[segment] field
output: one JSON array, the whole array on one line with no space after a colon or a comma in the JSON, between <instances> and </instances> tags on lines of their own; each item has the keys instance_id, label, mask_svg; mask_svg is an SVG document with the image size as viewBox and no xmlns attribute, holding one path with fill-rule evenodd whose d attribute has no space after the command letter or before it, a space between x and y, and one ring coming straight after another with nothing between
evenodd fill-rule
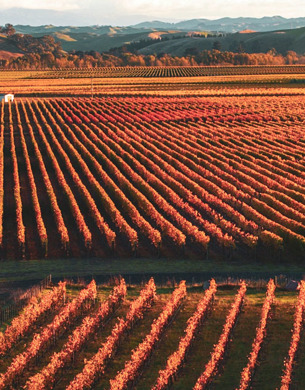
<instances>
[{"instance_id":1,"label":"field","mask_svg":"<svg viewBox=\"0 0 305 390\"><path fill-rule=\"evenodd\" d=\"M0 93L15 92L14 103L0 103L0 389L139 389L214 389L300 390L305 380L305 345L302 331L305 303L305 285L300 281L298 291L286 291L287 280L303 280L305 253L305 205L304 66L280 67L137 68L23 71L2 71L0 79ZM51 273L53 282L66 279L64 283L48 285L32 297L22 291Z\"/></svg>"},{"instance_id":2,"label":"field","mask_svg":"<svg viewBox=\"0 0 305 390\"><path fill-rule=\"evenodd\" d=\"M16 99L13 104L1 104L0 165L0 239L3 259L28 259L73 257L128 257L136 255L140 257L168 257L185 256L189 258L241 259L303 260L305 243L304 111L304 100L301 95L266 96L195 97L145 96L82 98Z\"/></svg>"},{"instance_id":3,"label":"field","mask_svg":"<svg viewBox=\"0 0 305 390\"><path fill-rule=\"evenodd\" d=\"M262 289L253 288L241 282L239 286L224 286L211 283L209 289L204 292L201 285L186 288L183 282L171 287L155 287L153 280L142 286L129 286L127 290L122 279L116 287L104 286L96 287L93 281L88 286L60 284L46 289L21 312L11 324L2 324L3 335L0 339L0 353L5 359L0 359L0 388L53 389L122 389L126 388L147 389L167 389L167 382L175 389L205 388L204 381L213 389L247 388L249 378L253 389L276 389L299 389L304 380L305 349L304 340L299 339L305 300L303 284L299 292L286 292L275 286L272 280ZM167 358L175 352L169 366Z\"/></svg>"},{"instance_id":4,"label":"field","mask_svg":"<svg viewBox=\"0 0 305 390\"><path fill-rule=\"evenodd\" d=\"M156 96L229 96L260 95L304 95L305 65L292 65L290 66L231 66L197 67L115 67L74 69L11 71L1 71L0 93L14 92L18 97L85 97L92 96L99 97L112 95L127 96L131 95Z\"/></svg>"},{"instance_id":5,"label":"field","mask_svg":"<svg viewBox=\"0 0 305 390\"><path fill-rule=\"evenodd\" d=\"M105 67L83 68L44 70L4 71L4 78L17 79L30 79L34 80L38 79L87 78L95 77L100 78L139 78L143 77L148 78L163 78L169 77L173 78L182 77L197 77L230 76L234 75L243 76L256 76L271 75L279 77L281 75L292 76L305 74L305 65L271 65L267 66L259 65L243 65L238 66L188 66L140 67Z\"/></svg>"}]
</instances>

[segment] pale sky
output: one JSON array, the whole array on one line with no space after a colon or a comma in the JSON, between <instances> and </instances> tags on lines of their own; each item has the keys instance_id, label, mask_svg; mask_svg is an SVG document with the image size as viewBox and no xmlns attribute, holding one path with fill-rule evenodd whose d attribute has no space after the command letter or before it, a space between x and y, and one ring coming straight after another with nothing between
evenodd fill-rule
<instances>
[{"instance_id":1,"label":"pale sky","mask_svg":"<svg viewBox=\"0 0 305 390\"><path fill-rule=\"evenodd\" d=\"M295 0L291 1L285 0L202 0L80 0L14 0L10 2L6 0L0 0L0 24L7 17L11 18L8 22L12 23L33 24L63 24L66 18L67 24L71 24L74 19L78 25L99 24L126 25L139 22L152 20L175 21L197 18L217 19L223 17L258 17L279 15L287 18L296 17L305 17L305 0ZM48 16L48 23L44 20ZM34 23L35 17L39 19ZM22 13L20 8L24 9Z\"/></svg>"}]
</instances>

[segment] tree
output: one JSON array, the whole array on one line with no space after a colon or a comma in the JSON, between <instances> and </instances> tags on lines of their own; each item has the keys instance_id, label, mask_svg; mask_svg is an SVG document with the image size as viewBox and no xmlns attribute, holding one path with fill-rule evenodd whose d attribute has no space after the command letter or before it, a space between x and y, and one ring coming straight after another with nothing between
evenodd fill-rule
<instances>
[{"instance_id":1,"label":"tree","mask_svg":"<svg viewBox=\"0 0 305 390\"><path fill-rule=\"evenodd\" d=\"M277 55L277 52L275 48L272 48L268 50L267 54L274 57Z\"/></svg>"},{"instance_id":2,"label":"tree","mask_svg":"<svg viewBox=\"0 0 305 390\"><path fill-rule=\"evenodd\" d=\"M41 64L42 66L47 68L48 67L52 67L54 65L55 59L54 55L52 53L48 52L44 53L43 53L40 55L41 59Z\"/></svg>"},{"instance_id":3,"label":"tree","mask_svg":"<svg viewBox=\"0 0 305 390\"><path fill-rule=\"evenodd\" d=\"M8 23L4 25L6 26L2 28L1 27L1 32L7 35L7 36L11 36L15 34L16 32L16 31L13 26L12 24Z\"/></svg>"},{"instance_id":4,"label":"tree","mask_svg":"<svg viewBox=\"0 0 305 390\"><path fill-rule=\"evenodd\" d=\"M299 60L297 53L294 51L288 51L286 55L286 60L287 64L294 64L298 63L298 58Z\"/></svg>"}]
</instances>

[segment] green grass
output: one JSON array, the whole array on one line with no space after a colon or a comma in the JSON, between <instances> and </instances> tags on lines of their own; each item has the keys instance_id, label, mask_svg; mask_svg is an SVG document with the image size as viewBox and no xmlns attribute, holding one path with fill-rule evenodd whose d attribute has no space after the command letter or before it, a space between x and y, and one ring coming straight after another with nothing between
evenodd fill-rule
<instances>
[{"instance_id":1,"label":"green grass","mask_svg":"<svg viewBox=\"0 0 305 390\"><path fill-rule=\"evenodd\" d=\"M264 389L279 388L284 359L288 351L293 323L297 293L276 290L276 298L268 324L266 336L259 359L259 363L253 379L253 389ZM223 390L236 388L239 383L241 371L247 362L247 358L255 335L255 330L258 325L265 294L264 290L248 288L243 308L232 334L230 343L222 365L212 383L211 390ZM180 390L186 390L191 389L202 372L221 333L227 315L237 291L237 287L228 286L218 288L213 309L199 330L187 357L186 362L171 389ZM178 313L166 329L136 385L137 390L150 390L157 378L159 370L164 368L169 355L176 350L189 318L193 313L204 293L202 289L198 287L188 288L188 295ZM97 384L96 389L109 389L109 380L114 378L117 372L123 368L126 360L130 358L132 350L140 343L149 331L153 321L161 312L174 288L157 288L158 298L154 304L135 325L118 348L116 355L107 367L106 372ZM92 337L88 341L84 349L75 358L74 363L68 366L60 375L60 381L55 385L55 390L65 389L74 376L83 369L85 359L90 359L97 351L110 333L118 317L124 317L127 312L131 300L137 297L141 286L128 287L127 299L109 322ZM37 372L48 363L52 353L58 352L67 340L69 332L58 341L57 345L46 352L42 356L24 377L22 383L30 376ZM302 338L300 345L294 375L296 383L304 383L305 347L305 342ZM31 335L21 340L12 350L10 359L0 364L0 372L4 371L14 356L24 350L26 344L32 339L36 326ZM111 288L102 286L99 290L99 301L105 299ZM82 286L69 287L68 296L72 298ZM52 320L52 315L42 320L37 328L42 327ZM80 317L70 331L82 321Z\"/></svg>"},{"instance_id":2,"label":"green grass","mask_svg":"<svg viewBox=\"0 0 305 390\"><path fill-rule=\"evenodd\" d=\"M232 290L218 291L212 313L208 320L203 323L203 325L199 331L191 349L190 349L186 363L181 371L178 380L173 384L173 389L177 390L190 389L194 386L198 378L204 370L206 364L208 363L213 347L217 342L221 333L227 315L234 298L237 289Z\"/></svg>"},{"instance_id":3,"label":"green grass","mask_svg":"<svg viewBox=\"0 0 305 390\"><path fill-rule=\"evenodd\" d=\"M263 346L260 357L260 364L256 372L253 383L255 388L266 390L270 390L270 383L272 383L272 388L279 388L281 379L284 358L286 357L289 347L291 335L291 330L293 326L296 298L295 294L284 292L278 292L276 295L277 298L274 306L271 320L268 327L266 342Z\"/></svg>"},{"instance_id":4,"label":"green grass","mask_svg":"<svg viewBox=\"0 0 305 390\"><path fill-rule=\"evenodd\" d=\"M302 264L282 263L278 264L271 262L240 262L213 260L194 260L182 258L170 259L124 258L111 258L107 259L65 259L47 260L15 261L1 261L0 282L33 281L41 280L50 274L55 278L62 278L101 276L126 275L150 275L161 274L165 276L173 274L196 273L202 272L228 274L251 273L253 278L256 278L256 273L260 279L263 273L271 273L275 275L285 274L286 275L297 274L301 275L304 271Z\"/></svg>"},{"instance_id":5,"label":"green grass","mask_svg":"<svg viewBox=\"0 0 305 390\"><path fill-rule=\"evenodd\" d=\"M305 344L304 329L302 330L300 342L299 349L297 353L297 362L295 366L294 373L294 379L295 385L292 389L292 390L301 389L303 384L305 383Z\"/></svg>"},{"instance_id":6,"label":"green grass","mask_svg":"<svg viewBox=\"0 0 305 390\"><path fill-rule=\"evenodd\" d=\"M197 304L202 296L202 294L195 293L188 297L187 297L181 309L170 326L169 325L164 335L159 341L158 345L151 358L149 366L145 368L142 376L137 384L137 388L151 388L154 384L158 376L159 371L165 367L168 356L177 350L180 338L184 336L184 329L186 328L188 319L196 309Z\"/></svg>"},{"instance_id":7,"label":"green grass","mask_svg":"<svg viewBox=\"0 0 305 390\"><path fill-rule=\"evenodd\" d=\"M215 390L237 389L240 381L240 373L247 364L247 358L251 350L253 340L254 340L256 329L259 323L261 314L261 309L265 296L264 292L251 291L248 291L246 299L244 303L243 308L233 333L232 341L228 349L226 357L226 362L222 370L220 370L221 375L215 379L214 383L215 385Z\"/></svg>"}]
</instances>

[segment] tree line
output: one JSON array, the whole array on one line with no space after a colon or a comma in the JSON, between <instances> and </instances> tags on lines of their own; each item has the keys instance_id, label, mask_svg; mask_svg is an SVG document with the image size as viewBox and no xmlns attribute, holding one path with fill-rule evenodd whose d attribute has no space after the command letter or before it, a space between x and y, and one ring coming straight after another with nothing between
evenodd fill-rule
<instances>
[{"instance_id":1,"label":"tree line","mask_svg":"<svg viewBox=\"0 0 305 390\"><path fill-rule=\"evenodd\" d=\"M123 53L119 55L115 55L107 53L89 52L79 52L67 53L59 55L53 51L27 53L19 57L6 60L0 60L0 68L5 69L25 70L48 69L73 68L119 67L126 66L190 66L213 65L270 65L305 64L305 55L299 55L291 50L284 56L270 51L266 53L245 53L223 52L216 50L205 50L195 55L188 54L182 57L178 57L167 54L156 55L156 54L145 55L128 53Z\"/></svg>"}]
</instances>

